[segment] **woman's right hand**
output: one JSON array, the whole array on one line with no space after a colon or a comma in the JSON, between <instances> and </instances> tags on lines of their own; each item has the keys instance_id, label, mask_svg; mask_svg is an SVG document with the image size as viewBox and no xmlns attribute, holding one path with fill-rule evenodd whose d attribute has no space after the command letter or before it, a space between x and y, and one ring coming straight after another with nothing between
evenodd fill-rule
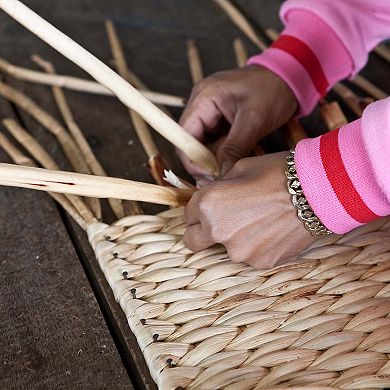
<instances>
[{"instance_id":1,"label":"woman's right hand","mask_svg":"<svg viewBox=\"0 0 390 390\"><path fill-rule=\"evenodd\" d=\"M235 162L249 154L258 142L273 130L279 127L289 120L297 110L297 101L293 93L285 82L278 76L266 68L254 64L243 68L219 72L196 84L181 118L180 123L183 128L203 143L210 136L215 136L223 119L227 121L230 127L228 133L216 141L214 148L223 175L231 169ZM193 164L184 154L179 152L180 157L188 172L196 178L203 178L207 173L199 167Z\"/></svg>"}]
</instances>

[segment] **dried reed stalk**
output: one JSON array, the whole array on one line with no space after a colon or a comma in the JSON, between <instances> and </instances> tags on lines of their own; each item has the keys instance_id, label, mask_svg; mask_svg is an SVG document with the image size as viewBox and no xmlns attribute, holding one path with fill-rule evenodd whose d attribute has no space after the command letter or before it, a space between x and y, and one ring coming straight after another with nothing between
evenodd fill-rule
<instances>
[{"instance_id":1,"label":"dried reed stalk","mask_svg":"<svg viewBox=\"0 0 390 390\"><path fill-rule=\"evenodd\" d=\"M289 120L286 125L286 130L287 128L286 135L287 141L290 148L295 148L298 142L308 137L306 132L302 125L298 119L294 117Z\"/></svg>"},{"instance_id":2,"label":"dried reed stalk","mask_svg":"<svg viewBox=\"0 0 390 390\"><path fill-rule=\"evenodd\" d=\"M248 54L246 49L241 39L240 38L236 38L233 42L233 49L235 54L236 60L238 67L245 67L248 59Z\"/></svg>"},{"instance_id":3,"label":"dried reed stalk","mask_svg":"<svg viewBox=\"0 0 390 390\"><path fill-rule=\"evenodd\" d=\"M379 44L374 50L375 53L377 54L389 63L390 63L390 48L385 44Z\"/></svg>"},{"instance_id":4,"label":"dried reed stalk","mask_svg":"<svg viewBox=\"0 0 390 390\"><path fill-rule=\"evenodd\" d=\"M96 176L69 172L50 170L38 168L22 167L8 164L0 163L0 185L6 185L45 191L99 198L113 198L149 202L159 204L174 206L185 205L193 193L193 189L178 189L171 187L167 187L116 178Z\"/></svg>"},{"instance_id":5,"label":"dried reed stalk","mask_svg":"<svg viewBox=\"0 0 390 390\"><path fill-rule=\"evenodd\" d=\"M40 144L17 122L13 119L8 118L2 121L4 126L12 135L33 157L43 168L54 170L60 170L60 168L57 164ZM96 221L92 213L79 196L67 194L66 197L85 221Z\"/></svg>"},{"instance_id":6,"label":"dried reed stalk","mask_svg":"<svg viewBox=\"0 0 390 390\"><path fill-rule=\"evenodd\" d=\"M134 128L148 158L148 162L149 172L157 184L162 185L168 184L163 179L163 173L165 169L169 169L165 161L159 152L157 147L153 139L149 128L146 122L133 110L129 109L129 114ZM118 72L123 78L133 84L137 88L147 88L145 84L133 73L130 73L125 57L124 52L114 25L111 20L107 20L105 26L115 64Z\"/></svg>"},{"instance_id":7,"label":"dried reed stalk","mask_svg":"<svg viewBox=\"0 0 390 390\"><path fill-rule=\"evenodd\" d=\"M329 131L336 129L348 123L348 121L341 109L340 105L335 101L323 104L320 104L320 112L321 116L325 123Z\"/></svg>"},{"instance_id":8,"label":"dried reed stalk","mask_svg":"<svg viewBox=\"0 0 390 390\"><path fill-rule=\"evenodd\" d=\"M193 84L195 84L201 81L204 77L203 66L202 66L200 54L197 46L194 40L193 39L189 39L188 41L187 39L187 54L189 65L192 80Z\"/></svg>"},{"instance_id":9,"label":"dried reed stalk","mask_svg":"<svg viewBox=\"0 0 390 390\"><path fill-rule=\"evenodd\" d=\"M30 98L10 85L0 82L0 95L16 105L35 119L40 124L52 134L56 137L73 168L77 171L83 173L90 173L90 169L84 160L80 152L80 150L62 125L57 120L44 110Z\"/></svg>"},{"instance_id":10,"label":"dried reed stalk","mask_svg":"<svg viewBox=\"0 0 390 390\"><path fill-rule=\"evenodd\" d=\"M91 172L80 150L64 127L53 117L39 106L30 98L16 89L0 81L0 95L12 102L30 115L52 134L56 137L70 163L76 172L85 173L89 174ZM88 202L94 213L97 218L101 219L101 209L98 200L91 198Z\"/></svg>"},{"instance_id":11,"label":"dried reed stalk","mask_svg":"<svg viewBox=\"0 0 390 390\"><path fill-rule=\"evenodd\" d=\"M64 194L56 193L49 192L48 194L64 208L64 209L75 221L83 230L86 230L89 225L95 221L95 219L85 220L83 218L76 209L67 198ZM16 164L25 166L36 167L36 165L33 160L26 156L6 138L4 134L0 133L0 146L9 156Z\"/></svg>"},{"instance_id":12,"label":"dried reed stalk","mask_svg":"<svg viewBox=\"0 0 390 390\"><path fill-rule=\"evenodd\" d=\"M107 176L107 175L99 161L97 159L78 125L75 121L72 113L64 93L60 87L53 86L52 90L55 101L64 121L78 146L83 154L92 174L100 176ZM49 74L56 74L55 67L49 62L44 60L38 56L33 56L33 61L43 68L43 70ZM124 212L121 200L117 199L109 199L108 201L117 218L121 218L124 216Z\"/></svg>"},{"instance_id":13,"label":"dried reed stalk","mask_svg":"<svg viewBox=\"0 0 390 390\"><path fill-rule=\"evenodd\" d=\"M0 6L3 10L20 23L70 60L77 64L88 73L97 81L113 91L121 102L138 113L147 122L157 131L168 140L184 152L192 161L208 170L212 174L217 176L219 171L216 159L212 153L201 143L184 130L183 128L149 101L140 93L127 82L102 62L38 15L18 0L0 0Z\"/></svg>"},{"instance_id":14,"label":"dried reed stalk","mask_svg":"<svg viewBox=\"0 0 390 390\"><path fill-rule=\"evenodd\" d=\"M354 113L356 116L361 117L366 106L374 101L373 99L369 98L361 98L345 85L341 83L337 83L337 84L333 86L332 90L343 100Z\"/></svg>"},{"instance_id":15,"label":"dried reed stalk","mask_svg":"<svg viewBox=\"0 0 390 390\"><path fill-rule=\"evenodd\" d=\"M214 0L226 13L235 25L262 51L266 50L267 46L258 35L243 14L228 0Z\"/></svg>"},{"instance_id":16,"label":"dried reed stalk","mask_svg":"<svg viewBox=\"0 0 390 390\"><path fill-rule=\"evenodd\" d=\"M52 86L56 86L76 91L109 96L116 96L111 90L100 84L94 81L63 75L53 75L13 65L1 58L0 59L0 71L19 80ZM142 88L138 90L144 97L156 104L177 107L183 107L185 104L186 98L160 93L148 90L142 90Z\"/></svg>"},{"instance_id":17,"label":"dried reed stalk","mask_svg":"<svg viewBox=\"0 0 390 390\"><path fill-rule=\"evenodd\" d=\"M277 40L280 34L279 33L279 32L274 29L270 28L266 28L264 31L267 37L273 42Z\"/></svg>"},{"instance_id":18,"label":"dried reed stalk","mask_svg":"<svg viewBox=\"0 0 390 390\"><path fill-rule=\"evenodd\" d=\"M374 97L374 98L379 100L388 97L388 94L387 94L368 80L360 75L356 75L351 81L353 83L368 94L370 96Z\"/></svg>"}]
</instances>

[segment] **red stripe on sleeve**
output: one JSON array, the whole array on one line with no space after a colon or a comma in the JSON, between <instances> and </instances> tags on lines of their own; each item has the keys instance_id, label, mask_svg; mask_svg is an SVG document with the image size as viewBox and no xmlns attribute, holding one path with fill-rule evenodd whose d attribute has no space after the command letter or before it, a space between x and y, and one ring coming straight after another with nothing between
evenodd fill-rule
<instances>
[{"instance_id":1,"label":"red stripe on sleeve","mask_svg":"<svg viewBox=\"0 0 390 390\"><path fill-rule=\"evenodd\" d=\"M364 224L376 219L380 217L369 209L360 196L353 184L343 163L339 147L339 128L322 136L320 140L320 153L323 165L328 179L335 193L341 204L350 216L357 221Z\"/></svg>"},{"instance_id":2,"label":"red stripe on sleeve","mask_svg":"<svg viewBox=\"0 0 390 390\"><path fill-rule=\"evenodd\" d=\"M305 69L309 75L317 91L321 97L326 94L329 84L321 65L315 54L312 50L306 43L295 37L290 35L281 35L270 47L285 51L296 59Z\"/></svg>"}]
</instances>

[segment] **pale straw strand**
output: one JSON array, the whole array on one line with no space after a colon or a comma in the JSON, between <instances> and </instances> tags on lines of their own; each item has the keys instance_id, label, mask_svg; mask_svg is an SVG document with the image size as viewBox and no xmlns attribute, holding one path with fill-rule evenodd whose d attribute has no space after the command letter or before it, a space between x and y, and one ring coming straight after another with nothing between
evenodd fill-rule
<instances>
[{"instance_id":1,"label":"pale straw strand","mask_svg":"<svg viewBox=\"0 0 390 390\"><path fill-rule=\"evenodd\" d=\"M100 84L94 81L65 75L53 75L17 66L10 63L4 59L0 57L0 71L18 80L30 82L51 86L56 86L74 91L114 97L115 95L111 90ZM183 107L185 104L185 98L177 96L160 93L148 90L142 90L142 88L138 90L144 97L156 104L177 107Z\"/></svg>"},{"instance_id":2,"label":"pale straw strand","mask_svg":"<svg viewBox=\"0 0 390 390\"><path fill-rule=\"evenodd\" d=\"M17 122L13 119L9 118L2 121L4 126L19 143L19 144L25 148L40 165L44 168L52 170L58 170L60 169L58 165L34 137L33 137ZM92 223L95 219L92 213L80 197L69 194L65 195L86 223Z\"/></svg>"},{"instance_id":3,"label":"pale straw strand","mask_svg":"<svg viewBox=\"0 0 390 390\"><path fill-rule=\"evenodd\" d=\"M107 175L99 161L97 159L78 125L75 121L72 113L64 93L60 87L54 86L52 88L54 99L66 125L85 158L85 160L93 174L100 176L107 176ZM32 57L33 61L43 68L45 72L52 75L56 74L53 64L36 55ZM121 201L117 199L109 199L108 201L117 218L121 218L124 217L124 212Z\"/></svg>"},{"instance_id":4,"label":"pale straw strand","mask_svg":"<svg viewBox=\"0 0 390 390\"><path fill-rule=\"evenodd\" d=\"M91 172L80 150L64 127L53 117L30 98L26 95L16 89L5 83L0 81L0 95L13 103L30 115L39 123L53 135L54 135L61 146L73 169L77 172L90 174ZM91 198L88 202L96 217L99 219L101 218L101 209L98 200Z\"/></svg>"},{"instance_id":5,"label":"pale straw strand","mask_svg":"<svg viewBox=\"0 0 390 390\"><path fill-rule=\"evenodd\" d=\"M6 138L4 134L0 133L0 146L9 156L16 164L25 166L36 167L36 164L31 159L26 156ZM75 221L84 231L87 227L92 221L85 221L66 197L64 194L48 192L48 194L64 208L64 209Z\"/></svg>"}]
</instances>

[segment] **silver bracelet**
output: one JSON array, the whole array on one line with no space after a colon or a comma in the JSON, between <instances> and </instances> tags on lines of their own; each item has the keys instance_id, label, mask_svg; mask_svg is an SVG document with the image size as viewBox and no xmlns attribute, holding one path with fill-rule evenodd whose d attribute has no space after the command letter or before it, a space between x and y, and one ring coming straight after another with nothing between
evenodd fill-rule
<instances>
[{"instance_id":1,"label":"silver bracelet","mask_svg":"<svg viewBox=\"0 0 390 390\"><path fill-rule=\"evenodd\" d=\"M327 229L316 215L308 203L301 187L301 184L297 175L294 156L295 156L295 151L291 150L289 155L286 159L287 169L285 173L287 178L287 184L288 190L292 197L292 202L297 211L298 216L303 222L305 227L312 235L317 237L327 235L333 233L328 229Z\"/></svg>"}]
</instances>

